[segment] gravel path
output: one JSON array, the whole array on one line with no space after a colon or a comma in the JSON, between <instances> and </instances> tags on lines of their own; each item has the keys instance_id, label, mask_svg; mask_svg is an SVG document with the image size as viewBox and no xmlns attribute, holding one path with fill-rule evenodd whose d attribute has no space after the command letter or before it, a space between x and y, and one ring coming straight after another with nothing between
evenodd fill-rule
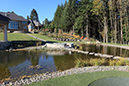
<instances>
[{"instance_id":1,"label":"gravel path","mask_svg":"<svg viewBox=\"0 0 129 86\"><path fill-rule=\"evenodd\" d=\"M13 82L4 82L1 84L0 85L1 86L21 86L26 84L35 83L40 81L49 80L47 79L52 78L64 76L75 74L82 73L89 73L93 72L106 71L114 70L121 71L129 71L129 66L95 66L91 67L86 67L78 68L74 68L60 72L59 71L51 73L47 73L41 74L37 76L32 76L31 78L27 79L23 79Z\"/></svg>"},{"instance_id":2,"label":"gravel path","mask_svg":"<svg viewBox=\"0 0 129 86\"><path fill-rule=\"evenodd\" d=\"M45 40L44 40L35 36L34 36L30 34L26 33L27 35L39 40L43 41L47 41Z\"/></svg>"}]
</instances>

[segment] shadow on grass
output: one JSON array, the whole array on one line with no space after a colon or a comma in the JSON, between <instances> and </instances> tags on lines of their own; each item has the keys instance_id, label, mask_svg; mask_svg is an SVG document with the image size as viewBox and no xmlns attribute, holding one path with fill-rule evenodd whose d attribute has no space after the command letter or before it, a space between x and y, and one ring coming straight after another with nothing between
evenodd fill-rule
<instances>
[{"instance_id":1,"label":"shadow on grass","mask_svg":"<svg viewBox=\"0 0 129 86\"><path fill-rule=\"evenodd\" d=\"M54 41L38 41L30 40L26 40L20 41L22 40L18 40L16 41L11 41L11 43L10 47L13 47L13 49L17 49L22 48L33 46L38 46L45 45L47 43L58 43Z\"/></svg>"}]
</instances>

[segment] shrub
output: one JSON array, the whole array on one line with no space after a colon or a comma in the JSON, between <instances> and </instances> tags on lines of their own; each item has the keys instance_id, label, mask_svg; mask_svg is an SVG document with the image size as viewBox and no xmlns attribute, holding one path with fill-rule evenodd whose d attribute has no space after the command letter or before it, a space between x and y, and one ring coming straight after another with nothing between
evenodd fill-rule
<instances>
[{"instance_id":1,"label":"shrub","mask_svg":"<svg viewBox=\"0 0 129 86\"><path fill-rule=\"evenodd\" d=\"M81 63L82 65L82 59L77 59L75 62L75 63L77 67L82 67Z\"/></svg>"},{"instance_id":2,"label":"shrub","mask_svg":"<svg viewBox=\"0 0 129 86\"><path fill-rule=\"evenodd\" d=\"M115 61L110 59L109 62L109 66L115 66Z\"/></svg>"},{"instance_id":3,"label":"shrub","mask_svg":"<svg viewBox=\"0 0 129 86\"><path fill-rule=\"evenodd\" d=\"M101 66L105 64L107 65L107 63L109 63L109 66L124 66L129 65L129 61L126 59L125 59L111 60L111 59L108 61L104 58L94 58L96 59L91 58L90 61L86 60L82 60L81 58L76 60L75 59L75 63L77 67L82 67L91 65L89 66Z\"/></svg>"},{"instance_id":4,"label":"shrub","mask_svg":"<svg viewBox=\"0 0 129 86\"><path fill-rule=\"evenodd\" d=\"M102 63L100 59L90 59L90 64L94 66L100 66Z\"/></svg>"}]
</instances>

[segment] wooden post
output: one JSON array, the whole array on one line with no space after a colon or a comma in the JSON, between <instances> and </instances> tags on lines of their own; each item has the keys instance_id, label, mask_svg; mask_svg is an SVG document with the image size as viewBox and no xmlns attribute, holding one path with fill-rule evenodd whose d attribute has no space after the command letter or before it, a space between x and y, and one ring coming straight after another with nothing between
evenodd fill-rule
<instances>
[{"instance_id":1,"label":"wooden post","mask_svg":"<svg viewBox=\"0 0 129 86\"><path fill-rule=\"evenodd\" d=\"M4 25L4 41L7 42L7 25Z\"/></svg>"}]
</instances>

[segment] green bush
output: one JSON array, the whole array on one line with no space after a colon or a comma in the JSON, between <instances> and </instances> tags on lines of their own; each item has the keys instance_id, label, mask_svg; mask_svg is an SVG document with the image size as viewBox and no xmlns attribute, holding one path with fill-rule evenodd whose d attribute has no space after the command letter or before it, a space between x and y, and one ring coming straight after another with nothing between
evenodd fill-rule
<instances>
[{"instance_id":1,"label":"green bush","mask_svg":"<svg viewBox=\"0 0 129 86\"><path fill-rule=\"evenodd\" d=\"M109 64L109 66L128 66L129 65L129 61L126 59L110 60L108 62L106 59L102 58L94 58L96 59L91 58L90 61L86 60L78 59L75 61L76 66L78 67L91 66L101 66L105 64L107 64L105 65Z\"/></svg>"}]
</instances>

